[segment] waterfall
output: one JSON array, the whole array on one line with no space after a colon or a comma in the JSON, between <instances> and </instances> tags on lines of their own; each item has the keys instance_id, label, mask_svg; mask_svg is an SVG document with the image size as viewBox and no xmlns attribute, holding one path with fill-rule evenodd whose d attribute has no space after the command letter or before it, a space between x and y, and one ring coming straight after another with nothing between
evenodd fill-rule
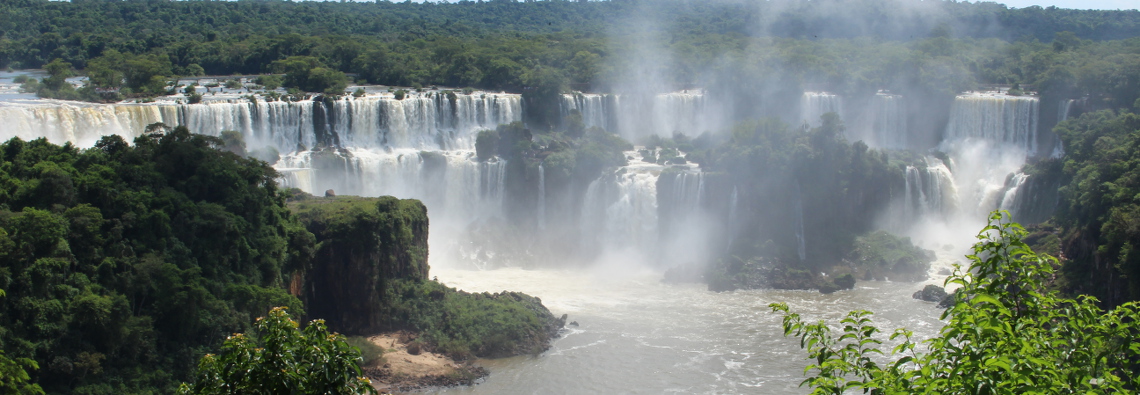
<instances>
[{"instance_id":1,"label":"waterfall","mask_svg":"<svg viewBox=\"0 0 1140 395\"><path fill-rule=\"evenodd\" d=\"M953 175L948 167L939 158L925 157L925 166L905 166L905 186L902 204L902 217L906 224L921 221L925 218L936 218L940 219L952 216L958 207L958 189Z\"/></svg>"},{"instance_id":2,"label":"waterfall","mask_svg":"<svg viewBox=\"0 0 1140 395\"><path fill-rule=\"evenodd\" d=\"M798 181L795 182L795 197L793 210L795 211L795 231L797 242L797 251L800 262L806 260L806 248L804 227L802 198L800 188Z\"/></svg>"},{"instance_id":3,"label":"waterfall","mask_svg":"<svg viewBox=\"0 0 1140 395\"><path fill-rule=\"evenodd\" d=\"M704 90L687 90L653 95L608 95L576 93L562 95L560 103L561 114L565 117L573 110L578 110L581 114L586 127L600 127L619 135L630 141L636 141L649 136L671 137L676 131L693 137L718 126L716 117L709 114L710 107L707 103Z\"/></svg>"},{"instance_id":4,"label":"waterfall","mask_svg":"<svg viewBox=\"0 0 1140 395\"><path fill-rule=\"evenodd\" d=\"M334 189L337 194L371 196L389 195L422 200L432 212L465 220L498 215L501 211L504 183L505 161L479 163L473 151L419 151L408 149L385 151L356 148L350 148L342 152L331 151L304 151L283 155L277 167L292 175L283 178L284 186L297 187L314 194L319 194L328 189Z\"/></svg>"},{"instance_id":5,"label":"waterfall","mask_svg":"<svg viewBox=\"0 0 1140 395\"><path fill-rule=\"evenodd\" d=\"M702 200L704 189L704 180L703 173L697 172L683 172L676 175L676 179L673 184L673 188L671 192L674 214L684 214L692 211L699 207Z\"/></svg>"},{"instance_id":6,"label":"waterfall","mask_svg":"<svg viewBox=\"0 0 1140 395\"><path fill-rule=\"evenodd\" d=\"M820 117L824 114L832 112L842 115L842 101L840 96L824 92L804 92L801 97L801 122L805 129L812 127L817 127L821 125L821 121Z\"/></svg>"},{"instance_id":7,"label":"waterfall","mask_svg":"<svg viewBox=\"0 0 1140 395\"><path fill-rule=\"evenodd\" d=\"M538 167L539 177L539 185L537 206L538 208L538 228L541 230L546 228L546 201L545 180L543 164L541 162Z\"/></svg>"},{"instance_id":8,"label":"waterfall","mask_svg":"<svg viewBox=\"0 0 1140 395\"><path fill-rule=\"evenodd\" d=\"M702 118L706 116L705 111L705 96L703 91L681 91L654 96L653 116L655 131L659 136L672 136L676 131L691 136L696 136L703 132L703 125Z\"/></svg>"},{"instance_id":9,"label":"waterfall","mask_svg":"<svg viewBox=\"0 0 1140 395\"><path fill-rule=\"evenodd\" d=\"M1059 101L1059 105L1057 119L1057 123L1062 122L1068 119L1073 103L1076 101L1072 99L1066 99Z\"/></svg>"},{"instance_id":10,"label":"waterfall","mask_svg":"<svg viewBox=\"0 0 1140 395\"><path fill-rule=\"evenodd\" d=\"M998 93L978 93L957 96L951 107L951 117L945 136L945 141L953 141L971 139L1012 146L1024 151L1026 155L1035 155L1037 148L1037 125L1039 100L1035 97L1019 96L1010 96Z\"/></svg>"},{"instance_id":11,"label":"waterfall","mask_svg":"<svg viewBox=\"0 0 1140 395\"><path fill-rule=\"evenodd\" d=\"M600 251L608 249L633 248L643 253L652 253L658 237L657 172L638 169L622 168L604 175L591 182L587 189L582 208L581 227L583 245L587 250Z\"/></svg>"},{"instance_id":12,"label":"waterfall","mask_svg":"<svg viewBox=\"0 0 1140 395\"><path fill-rule=\"evenodd\" d=\"M735 220L737 212L738 200L738 188L734 184L732 194L730 195L729 218L730 223Z\"/></svg>"},{"instance_id":13,"label":"waterfall","mask_svg":"<svg viewBox=\"0 0 1140 395\"><path fill-rule=\"evenodd\" d=\"M1027 174L1019 172L1009 177L1006 183L1006 188L1002 196L1000 204L998 208L1009 211L1013 218L1018 218L1018 213L1023 199L1019 199L1019 192L1029 178Z\"/></svg>"},{"instance_id":14,"label":"waterfall","mask_svg":"<svg viewBox=\"0 0 1140 395\"><path fill-rule=\"evenodd\" d=\"M739 222L737 218L738 203L738 187L734 185L732 193L730 196L727 224L728 224L728 231L729 239L726 245L726 249L731 249L735 239Z\"/></svg>"},{"instance_id":15,"label":"waterfall","mask_svg":"<svg viewBox=\"0 0 1140 395\"><path fill-rule=\"evenodd\" d=\"M844 121L847 127L847 134L850 141L862 140L870 146L875 148L904 149L909 147L909 140L905 104L902 96L884 93L880 92L873 96L870 102L861 114L856 114L851 122Z\"/></svg>"},{"instance_id":16,"label":"waterfall","mask_svg":"<svg viewBox=\"0 0 1140 395\"><path fill-rule=\"evenodd\" d=\"M479 196L483 199L500 202L504 196L505 184L506 161L495 158L489 161L485 162L479 164L480 183Z\"/></svg>"},{"instance_id":17,"label":"waterfall","mask_svg":"<svg viewBox=\"0 0 1140 395\"><path fill-rule=\"evenodd\" d=\"M17 136L25 141L43 137L56 144L71 143L81 147L92 147L102 136L118 134L129 142L142 133L147 125L157 122L165 122L169 119L177 119L177 111L171 106L130 104L107 105L51 100L21 100L17 101L0 102L0 119L4 120L0 126L0 140L6 141Z\"/></svg>"},{"instance_id":18,"label":"waterfall","mask_svg":"<svg viewBox=\"0 0 1140 395\"><path fill-rule=\"evenodd\" d=\"M576 110L580 112L584 126L588 128L593 127L597 127L609 130L612 126L611 110L613 105L609 95L599 94L592 94L576 92L571 94L563 94L561 97L561 104L560 109L561 113L564 118L569 116L571 110Z\"/></svg>"},{"instance_id":19,"label":"waterfall","mask_svg":"<svg viewBox=\"0 0 1140 395\"><path fill-rule=\"evenodd\" d=\"M1066 121L1071 113L1072 107L1076 100L1072 99L1066 99L1059 101L1059 105L1057 119L1058 123ZM1056 137L1056 143L1053 150L1050 155L1051 158L1056 159L1063 157L1064 153L1063 141L1058 137Z\"/></svg>"},{"instance_id":20,"label":"waterfall","mask_svg":"<svg viewBox=\"0 0 1140 395\"><path fill-rule=\"evenodd\" d=\"M954 101L944 140L938 149L948 154L955 166L953 176L959 189L958 197L963 209L969 207L972 211L963 212L968 216L983 218L990 211L999 207L1010 175L1019 171L1028 157L1037 152L1037 122L1039 101L1036 97L1012 96L990 92L959 95Z\"/></svg>"},{"instance_id":21,"label":"waterfall","mask_svg":"<svg viewBox=\"0 0 1140 395\"><path fill-rule=\"evenodd\" d=\"M103 135L117 134L130 141L151 123L161 122L171 126L185 125L194 133L217 135L223 130L241 131L251 149L271 146L283 153L323 145L360 148L408 148L446 150L468 150L473 148L476 131L519 120L522 116L521 95L496 93L450 94L437 92L410 93L404 100L396 100L391 94L373 95L357 98L348 96L333 100L270 101L230 98L195 104L183 104L171 101L142 104L93 104L44 100L0 102L0 114L7 121L0 131L0 138L6 140L16 136L25 139L44 137L55 143L70 142L82 147L92 146Z\"/></svg>"}]
</instances>

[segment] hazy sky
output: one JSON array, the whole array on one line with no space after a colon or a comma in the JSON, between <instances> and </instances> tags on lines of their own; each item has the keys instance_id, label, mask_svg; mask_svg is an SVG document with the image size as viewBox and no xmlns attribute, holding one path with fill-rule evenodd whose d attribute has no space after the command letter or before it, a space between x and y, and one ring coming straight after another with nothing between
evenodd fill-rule
<instances>
[{"instance_id":1,"label":"hazy sky","mask_svg":"<svg viewBox=\"0 0 1140 395\"><path fill-rule=\"evenodd\" d=\"M1043 7L1054 6L1061 8L1088 9L1135 9L1140 8L1140 0L1003 0L996 1L996 2L1005 4L1010 7L1020 8L1034 5L1038 5Z\"/></svg>"}]
</instances>

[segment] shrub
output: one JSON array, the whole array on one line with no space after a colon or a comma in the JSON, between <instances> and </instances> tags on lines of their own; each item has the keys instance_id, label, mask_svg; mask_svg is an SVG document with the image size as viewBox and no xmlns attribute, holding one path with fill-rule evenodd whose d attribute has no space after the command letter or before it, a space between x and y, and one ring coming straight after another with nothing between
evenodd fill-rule
<instances>
[{"instance_id":1,"label":"shrub","mask_svg":"<svg viewBox=\"0 0 1140 395\"><path fill-rule=\"evenodd\" d=\"M1002 394L1027 393L1127 393L1140 387L1135 362L1140 356L1140 348L1133 341L1140 333L1140 303L1130 302L1108 312L1101 310L1093 297L1063 298L1045 287L1052 277L1056 258L1036 254L1021 240L1027 233L1020 225L1007 221L1008 213L994 212L978 237L968 268L957 267L946 283L962 286L954 296L956 303L943 313L942 319L950 319L938 336L926 342L929 352L921 353L909 330L897 329L888 339L903 341L892 350L893 359L881 366L879 330L872 324L870 311L852 311L841 322L844 334L834 339L826 322L806 323L780 302L769 306L783 315L785 335L798 337L814 362L805 371L815 372L800 384L812 387L814 394L841 394L860 389L877 393Z\"/></svg>"}]
</instances>

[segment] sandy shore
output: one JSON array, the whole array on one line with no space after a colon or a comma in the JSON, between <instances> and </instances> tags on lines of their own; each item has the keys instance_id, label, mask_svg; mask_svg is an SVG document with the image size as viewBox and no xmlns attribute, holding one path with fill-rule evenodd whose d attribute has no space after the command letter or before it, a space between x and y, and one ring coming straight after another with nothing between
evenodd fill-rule
<instances>
[{"instance_id":1,"label":"sandy shore","mask_svg":"<svg viewBox=\"0 0 1140 395\"><path fill-rule=\"evenodd\" d=\"M424 388L474 384L476 380L486 376L488 372L483 368L456 361L444 355L424 351L416 353L409 352L408 344L415 336L405 332L395 332L368 337L371 342L384 349L383 359L363 369L372 382L375 388L382 393L396 393L413 391Z\"/></svg>"}]
</instances>

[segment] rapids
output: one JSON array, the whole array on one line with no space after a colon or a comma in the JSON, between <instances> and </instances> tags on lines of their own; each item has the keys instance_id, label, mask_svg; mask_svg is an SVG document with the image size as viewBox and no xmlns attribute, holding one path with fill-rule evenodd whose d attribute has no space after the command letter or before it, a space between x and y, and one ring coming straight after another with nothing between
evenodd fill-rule
<instances>
[{"instance_id":1,"label":"rapids","mask_svg":"<svg viewBox=\"0 0 1140 395\"><path fill-rule=\"evenodd\" d=\"M435 261L430 273L449 286L472 292L520 291L539 297L555 315L566 314L580 326L568 326L548 351L540 355L477 361L492 373L479 385L435 390L439 393L496 394L727 393L802 394L803 369L809 362L797 339L784 337L780 315L771 312L767 304L782 301L807 320L825 319L835 324L851 309L873 310L877 326L888 333L901 326L914 331L917 338L931 338L944 325L937 319L941 311L933 304L912 299L910 295L924 285L919 283L859 282L855 289L826 295L813 291L756 290L715 293L698 284L662 284L660 272L619 262L626 257L612 256L613 261L585 270L526 270L511 268L484 271L453 269ZM941 279L927 282L941 285Z\"/></svg>"}]
</instances>

